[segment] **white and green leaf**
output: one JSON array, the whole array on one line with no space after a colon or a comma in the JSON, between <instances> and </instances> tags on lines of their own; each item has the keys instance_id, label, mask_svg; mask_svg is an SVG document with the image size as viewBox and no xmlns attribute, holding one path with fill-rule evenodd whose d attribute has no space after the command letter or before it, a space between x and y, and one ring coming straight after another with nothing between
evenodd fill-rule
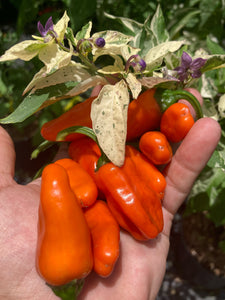
<instances>
[{"instance_id":1,"label":"white and green leaf","mask_svg":"<svg viewBox=\"0 0 225 300\"><path fill-rule=\"evenodd\" d=\"M125 72L125 67L123 63L123 61L120 56L115 55L111 55L114 59L114 63L113 65L109 65L104 67L100 69L98 69L98 73L107 74L116 74L120 73L121 74Z\"/></svg>"},{"instance_id":2,"label":"white and green leaf","mask_svg":"<svg viewBox=\"0 0 225 300\"><path fill-rule=\"evenodd\" d=\"M56 25L54 25L54 29L57 34L57 38L58 42L62 42L64 39L64 38L68 25L70 19L69 18L66 11L65 10L63 17L58 21Z\"/></svg>"},{"instance_id":3,"label":"white and green leaf","mask_svg":"<svg viewBox=\"0 0 225 300\"><path fill-rule=\"evenodd\" d=\"M0 62L8 61L13 60L20 59L26 61L28 61L35 57L40 51L41 50L46 47L46 43L45 45L42 41L32 40L26 40L16 44L7 50L0 58Z\"/></svg>"},{"instance_id":4,"label":"white and green leaf","mask_svg":"<svg viewBox=\"0 0 225 300\"><path fill-rule=\"evenodd\" d=\"M86 25L82 27L82 29L78 32L77 33L75 37L76 42L77 42L81 39L86 39L90 38L91 31L92 27L92 23L90 20Z\"/></svg>"},{"instance_id":5,"label":"white and green leaf","mask_svg":"<svg viewBox=\"0 0 225 300\"><path fill-rule=\"evenodd\" d=\"M127 130L127 113L129 101L129 94L127 86L123 79L114 85L105 85L100 92L97 98L93 101L91 111L91 116L93 129L97 137L99 145L105 154L109 159L113 163L118 166L122 166L124 162L125 156L125 146Z\"/></svg>"},{"instance_id":6,"label":"white and green leaf","mask_svg":"<svg viewBox=\"0 0 225 300\"><path fill-rule=\"evenodd\" d=\"M150 28L156 39L158 45L169 40L169 34L167 30L165 25L165 21L161 7L158 5L157 9L152 19L151 20Z\"/></svg>"},{"instance_id":7,"label":"white and green leaf","mask_svg":"<svg viewBox=\"0 0 225 300\"><path fill-rule=\"evenodd\" d=\"M180 49L180 47L186 43L185 41L169 41L160 44L150 49L145 56L144 59L147 65L147 69L150 70L151 70L158 66L162 64L164 57L170 53L176 52L176 51Z\"/></svg>"},{"instance_id":8,"label":"white and green leaf","mask_svg":"<svg viewBox=\"0 0 225 300\"><path fill-rule=\"evenodd\" d=\"M35 90L42 89L46 87L66 82L70 81L79 82L86 80L86 79L91 77L90 73L80 64L72 61L67 65L63 67L62 67L53 73L51 74L47 74L47 68L46 66L41 69L38 73L36 73L32 80L24 90L24 94L31 90L31 88L33 93Z\"/></svg>"},{"instance_id":9,"label":"white and green leaf","mask_svg":"<svg viewBox=\"0 0 225 300\"><path fill-rule=\"evenodd\" d=\"M69 64L71 60L72 54L72 48L70 48L71 50L70 52L64 51L56 44L54 43L55 44L51 44L44 48L40 50L38 57L44 63L46 67L46 74L48 74L54 72L59 69Z\"/></svg>"},{"instance_id":10,"label":"white and green leaf","mask_svg":"<svg viewBox=\"0 0 225 300\"><path fill-rule=\"evenodd\" d=\"M129 88L131 91L133 98L133 99L137 99L137 98L140 93L142 89L142 85L140 81L136 77L133 73L128 73L127 78L126 76L126 81L129 87Z\"/></svg>"}]
</instances>

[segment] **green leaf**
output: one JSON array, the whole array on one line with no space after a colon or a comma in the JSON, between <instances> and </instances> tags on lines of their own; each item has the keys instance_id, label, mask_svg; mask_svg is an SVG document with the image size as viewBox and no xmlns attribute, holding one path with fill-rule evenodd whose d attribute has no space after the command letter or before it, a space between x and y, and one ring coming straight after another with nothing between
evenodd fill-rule
<instances>
[{"instance_id":1,"label":"green leaf","mask_svg":"<svg viewBox=\"0 0 225 300\"><path fill-rule=\"evenodd\" d=\"M185 214L189 214L195 212L207 211L208 216L215 224L217 226L225 224L225 214L224 216L225 206L224 196L225 190L225 174L224 169L220 168L209 168L207 165L196 181L189 196L189 199L187 204L187 208Z\"/></svg>"},{"instance_id":2,"label":"green leaf","mask_svg":"<svg viewBox=\"0 0 225 300\"><path fill-rule=\"evenodd\" d=\"M65 285L61 286L53 286L49 285L55 294L56 295L61 299L64 300L76 300L83 287L84 283L84 279L80 279L78 280L74 280L71 282Z\"/></svg>"},{"instance_id":3,"label":"green leaf","mask_svg":"<svg viewBox=\"0 0 225 300\"><path fill-rule=\"evenodd\" d=\"M47 106L66 97L66 93L72 89L73 89L76 84L75 82L65 82L67 83L59 84L54 86L48 87L44 89L38 90L33 94L30 94L26 97L24 99L20 104L15 110L15 111L8 116L2 119L0 119L0 123L4 124L9 123L16 123L24 121L26 119L35 113L42 108Z\"/></svg>"},{"instance_id":4,"label":"green leaf","mask_svg":"<svg viewBox=\"0 0 225 300\"><path fill-rule=\"evenodd\" d=\"M225 66L225 55L218 55L214 54L216 55L203 55L202 58L207 60L205 64L201 69L202 74L203 73L214 69L224 68ZM192 58L195 59L195 58L196 57Z\"/></svg>"},{"instance_id":5,"label":"green leaf","mask_svg":"<svg viewBox=\"0 0 225 300\"><path fill-rule=\"evenodd\" d=\"M23 101L16 109L14 109L16 110L6 117L2 119L0 119L0 123L4 124L11 123L16 123L21 122L23 121L36 112L41 105L49 98L49 93L39 95L37 94L28 95Z\"/></svg>"},{"instance_id":6,"label":"green leaf","mask_svg":"<svg viewBox=\"0 0 225 300\"><path fill-rule=\"evenodd\" d=\"M67 128L61 131L57 134L56 141L65 141L65 139L69 134L74 133L78 133L83 134L91 138L97 143L97 138L94 132L91 128L84 126L73 126L68 128Z\"/></svg>"},{"instance_id":7,"label":"green leaf","mask_svg":"<svg viewBox=\"0 0 225 300\"><path fill-rule=\"evenodd\" d=\"M209 167L214 168L218 168L225 169L225 134L224 130L222 130L221 135L221 137L219 142L215 150L207 164Z\"/></svg>"},{"instance_id":8,"label":"green leaf","mask_svg":"<svg viewBox=\"0 0 225 300\"><path fill-rule=\"evenodd\" d=\"M213 41L213 39L212 41L208 35L207 37L207 41L206 39L207 45L207 47L211 53L212 54L218 54L223 55L225 54L225 50L220 46L219 45L218 43Z\"/></svg>"},{"instance_id":9,"label":"green leaf","mask_svg":"<svg viewBox=\"0 0 225 300\"><path fill-rule=\"evenodd\" d=\"M127 18L123 17L120 17L114 16L110 14L105 12L104 15L109 18L114 20L115 21L119 23L121 30L124 34L130 35L132 36L136 36L142 28L143 26L144 25L132 19Z\"/></svg>"},{"instance_id":10,"label":"green leaf","mask_svg":"<svg viewBox=\"0 0 225 300\"><path fill-rule=\"evenodd\" d=\"M73 46L76 46L77 43L74 36L72 28L69 27L68 26L65 34L66 38L70 41Z\"/></svg>"},{"instance_id":11,"label":"green leaf","mask_svg":"<svg viewBox=\"0 0 225 300\"><path fill-rule=\"evenodd\" d=\"M45 141L42 142L31 154L31 159L36 159L40 153L46 150L51 147L51 146L55 144L55 142L53 142L45 140Z\"/></svg>"}]
</instances>

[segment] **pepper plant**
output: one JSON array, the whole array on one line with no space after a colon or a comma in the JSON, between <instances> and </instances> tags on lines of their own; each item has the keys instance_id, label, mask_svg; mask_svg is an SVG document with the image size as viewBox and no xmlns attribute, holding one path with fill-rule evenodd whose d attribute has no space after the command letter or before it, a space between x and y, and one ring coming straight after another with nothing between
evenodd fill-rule
<instances>
[{"instance_id":1,"label":"pepper plant","mask_svg":"<svg viewBox=\"0 0 225 300\"><path fill-rule=\"evenodd\" d=\"M37 56L44 65L35 75L23 92L24 98L22 102L13 113L6 117L1 119L1 123L15 123L23 121L38 111L60 100L73 97L80 94L97 85L102 85L103 88L92 107L92 117L93 127L101 147L110 160L119 165L123 162L126 130L126 116L130 92L135 99L139 95L143 87L150 88L161 86L171 89L190 86L194 77L212 69L223 67L225 55L211 55L205 54L200 57L193 56L193 63L191 56L185 52L181 58L183 50L189 48L186 40L171 41L164 22L161 9L159 6L152 19L147 19L144 24L137 24L132 20L121 18L123 32L129 25L130 35L126 35L121 32L108 30L91 34L92 22L90 21L79 31L75 34L69 26L69 18L66 12L55 25L50 17L44 26L38 21L38 29L41 36L33 36L33 40L25 40L13 46L1 56L0 62L20 59L28 61ZM103 57L110 57L114 62L105 64L101 62ZM115 115L117 122L116 127L114 123ZM185 62L187 67L183 68ZM195 71L190 74L191 69ZM192 77L187 80L187 76ZM190 61L188 65L186 60ZM181 68L183 72L181 77Z\"/></svg>"},{"instance_id":2,"label":"pepper plant","mask_svg":"<svg viewBox=\"0 0 225 300\"><path fill-rule=\"evenodd\" d=\"M196 110L197 117L202 117L200 106L193 95L183 90L194 85L198 79L203 92L206 92L207 72L225 68L225 54L208 53L198 48L193 53L189 52L189 43L186 39L171 40L165 24L161 9L159 5L152 18L148 17L143 24L127 18L115 18L120 21L121 31L107 30L93 33L91 20L81 30L75 33L69 25L70 20L66 11L60 20L55 25L52 16L47 21L45 25L38 21L37 27L40 34L13 46L0 57L0 62L20 60L29 61L36 57L41 61L42 66L29 83L24 89L21 104L9 115L0 120L2 124L19 123L34 115L41 110L59 101L73 98L99 85L103 88L91 104L90 116L92 123L92 130L88 129L89 136L93 136L105 157L117 167L122 167L125 159L126 138L128 131L128 111L129 103L138 98L143 90L157 90L157 94L160 99L159 104L163 111L174 104L178 99L184 98L190 101ZM214 171L214 167L224 167L224 147L220 145L218 149L214 154L208 165L217 185L219 181L218 173ZM57 137L55 142L64 140L64 135L72 132L69 127ZM35 155L52 143L45 141L37 150ZM195 184L190 203L193 203L194 196L200 192ZM214 189L210 187L207 191L210 198L216 195ZM220 112L224 113L222 95L218 105ZM87 127L71 128L81 133L87 131ZM224 174L224 170L219 169L219 175ZM219 195L225 187L222 183ZM208 116L209 110L205 109L204 114ZM225 221L223 215L220 224ZM216 197L220 202L222 197Z\"/></svg>"}]
</instances>

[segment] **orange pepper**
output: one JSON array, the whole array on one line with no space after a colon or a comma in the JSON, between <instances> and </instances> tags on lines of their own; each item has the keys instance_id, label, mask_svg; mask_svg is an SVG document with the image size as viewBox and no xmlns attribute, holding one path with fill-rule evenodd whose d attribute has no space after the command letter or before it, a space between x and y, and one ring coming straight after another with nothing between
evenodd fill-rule
<instances>
[{"instance_id":1,"label":"orange pepper","mask_svg":"<svg viewBox=\"0 0 225 300\"><path fill-rule=\"evenodd\" d=\"M96 176L95 169L97 168L97 164L98 160L101 155L101 153L100 149L96 143L95 143L91 138L84 136L83 137L82 139L72 141L69 146L68 152L70 157L75 161L81 165L89 174L95 180Z\"/></svg>"},{"instance_id":2,"label":"orange pepper","mask_svg":"<svg viewBox=\"0 0 225 300\"><path fill-rule=\"evenodd\" d=\"M162 115L160 107L158 103L154 97L156 91L153 87L153 89L149 89L143 92L139 95L137 99L131 101L128 107L127 133L127 142L141 136L144 132L158 128L160 123L161 115Z\"/></svg>"},{"instance_id":3,"label":"orange pepper","mask_svg":"<svg viewBox=\"0 0 225 300\"><path fill-rule=\"evenodd\" d=\"M111 163L104 164L97 172L98 174L98 184L105 194L108 205L121 227L128 231L135 238L139 240L145 240L154 238L163 230L163 220L161 202L158 195L149 185L149 178L144 172L140 179L139 175L142 173L138 170L142 168L142 165L133 165L134 169L129 169L130 171L128 175L122 167L120 168ZM126 158L125 160L125 166L126 164Z\"/></svg>"},{"instance_id":4,"label":"orange pepper","mask_svg":"<svg viewBox=\"0 0 225 300\"><path fill-rule=\"evenodd\" d=\"M77 163L73 160L69 158L66 158L58 160L55 163L60 165L65 168L69 177L70 185L81 206L83 207L87 207L91 205L97 200L98 192L97 186L91 176L82 168L80 164Z\"/></svg>"},{"instance_id":5,"label":"orange pepper","mask_svg":"<svg viewBox=\"0 0 225 300\"><path fill-rule=\"evenodd\" d=\"M75 279L80 279L86 277L92 269L93 265L93 261L90 231L81 208L75 196L70 187L68 175L63 167L54 163L45 167L42 174L42 178L39 210L38 233L36 256L36 263L37 269L41 277L48 283L56 286L65 284Z\"/></svg>"},{"instance_id":6,"label":"orange pepper","mask_svg":"<svg viewBox=\"0 0 225 300\"><path fill-rule=\"evenodd\" d=\"M158 131L148 131L142 135L139 141L139 148L140 150L153 164L158 165L166 164L170 162L172 158L173 154L171 146L169 142L164 134Z\"/></svg>"},{"instance_id":7,"label":"orange pepper","mask_svg":"<svg viewBox=\"0 0 225 300\"><path fill-rule=\"evenodd\" d=\"M92 122L90 117L91 105L93 101L96 97L90 97L84 101L75 105L69 110L58 117L44 124L41 129L41 135L42 135L44 139L51 141L56 141L57 134L64 129L77 125L82 126L92 127ZM71 141L75 139L78 139L82 137L82 134L76 133L71 133L73 134L69 134L66 138L66 141Z\"/></svg>"},{"instance_id":8,"label":"orange pepper","mask_svg":"<svg viewBox=\"0 0 225 300\"><path fill-rule=\"evenodd\" d=\"M93 252L94 264L93 268L95 272L99 275L103 277L108 277L112 272L119 255L120 230L119 226L117 222L110 211L106 203L101 200L97 200L93 205L84 210L84 214L89 227L91 232L93 248Z\"/></svg>"},{"instance_id":9,"label":"orange pepper","mask_svg":"<svg viewBox=\"0 0 225 300\"><path fill-rule=\"evenodd\" d=\"M131 177L131 181L134 185L142 181L142 183L146 182L147 187L148 186L157 193L160 198L163 199L166 186L166 180L162 173L139 151L135 148L127 145L126 148L126 157L124 165L122 166L122 170L129 176ZM135 172L132 171L133 168L135 168ZM133 176L131 176L131 173L133 173ZM142 180L140 179L143 178Z\"/></svg>"},{"instance_id":10,"label":"orange pepper","mask_svg":"<svg viewBox=\"0 0 225 300\"><path fill-rule=\"evenodd\" d=\"M161 116L161 112L160 107L154 97L155 89L149 89L139 95L138 98L131 101L128 107L127 134L127 140L131 140L142 135L145 131L156 129L159 125ZM90 116L91 107L93 100L97 97L91 97L81 103L77 104L72 108L57 118L46 123L42 126L41 133L44 139L52 141L55 141L58 133L64 129L74 126L84 126L92 128L92 122ZM71 133L64 139L67 141L72 141L78 139L82 137L82 135L78 133Z\"/></svg>"},{"instance_id":11,"label":"orange pepper","mask_svg":"<svg viewBox=\"0 0 225 300\"><path fill-rule=\"evenodd\" d=\"M131 146L126 146L125 164L121 167L117 167L112 163L107 163L102 166L95 172L100 153L96 150L99 149L96 143L89 138L85 138L86 146L79 152L79 144L83 145L84 141L75 141L70 144L69 153L73 159L82 165L93 177L99 189L105 196L109 207L120 226L132 234L132 236L139 240L145 240L156 237L163 227L163 220L161 203L164 193L166 182L164 177L153 164L152 164L137 150Z\"/></svg>"},{"instance_id":12,"label":"orange pepper","mask_svg":"<svg viewBox=\"0 0 225 300\"><path fill-rule=\"evenodd\" d=\"M194 124L194 120L193 116L192 116L189 108L186 104L177 102L173 104L167 108L165 112L163 113L162 118L160 124L160 130L167 138L170 142L172 142L176 143L182 141Z\"/></svg>"}]
</instances>

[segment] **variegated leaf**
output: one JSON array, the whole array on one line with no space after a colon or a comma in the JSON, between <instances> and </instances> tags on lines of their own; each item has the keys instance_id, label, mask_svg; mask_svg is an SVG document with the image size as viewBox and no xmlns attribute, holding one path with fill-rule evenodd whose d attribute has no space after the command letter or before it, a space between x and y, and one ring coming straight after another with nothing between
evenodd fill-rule
<instances>
[{"instance_id":1,"label":"variegated leaf","mask_svg":"<svg viewBox=\"0 0 225 300\"><path fill-rule=\"evenodd\" d=\"M125 147L127 128L127 112L129 101L129 94L127 86L123 79L114 85L105 85L100 92L98 97L93 101L91 111L91 116L93 129L97 137L100 146L103 151L109 159L113 163L118 166L122 166L124 162L125 154Z\"/></svg>"}]
</instances>

